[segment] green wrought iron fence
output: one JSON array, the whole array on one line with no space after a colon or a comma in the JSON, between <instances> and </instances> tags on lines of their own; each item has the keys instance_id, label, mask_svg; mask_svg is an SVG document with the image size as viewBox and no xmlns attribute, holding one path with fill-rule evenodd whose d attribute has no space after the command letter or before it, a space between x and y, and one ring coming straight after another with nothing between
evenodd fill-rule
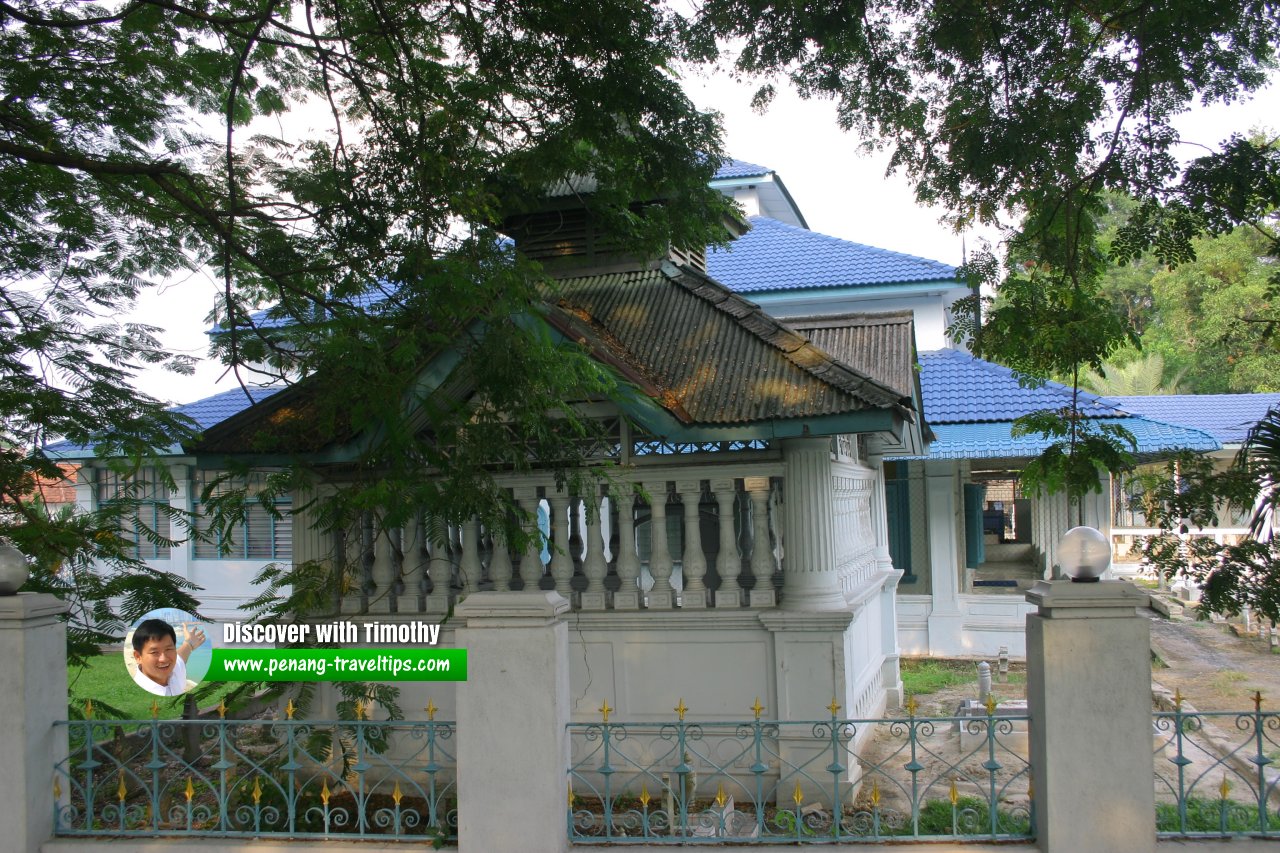
<instances>
[{"instance_id":1,"label":"green wrought iron fence","mask_svg":"<svg viewBox=\"0 0 1280 853\"><path fill-rule=\"evenodd\" d=\"M65 836L203 836L226 837L277 835L299 838L369 838L406 841L456 837L456 763L451 748L455 723L434 720L434 706L428 706L430 720L388 721L359 720L295 720L291 703L284 720L105 720L89 719L55 723L68 729L69 755L54 766L55 834Z\"/></svg>"},{"instance_id":2,"label":"green wrought iron fence","mask_svg":"<svg viewBox=\"0 0 1280 853\"><path fill-rule=\"evenodd\" d=\"M676 706L677 720L664 723L610 722L607 703L602 709L603 722L569 725L572 751L566 828L574 843L652 843L656 844L866 841L915 838L986 840L1025 839L1035 836L1026 735L1029 716L988 705L974 716L917 717L911 701L905 718L841 719L833 701L831 719L808 721L764 721L758 699L753 720L730 722L689 722L683 702Z\"/></svg>"},{"instance_id":3,"label":"green wrought iron fence","mask_svg":"<svg viewBox=\"0 0 1280 853\"><path fill-rule=\"evenodd\" d=\"M1163 837L1242 835L1280 836L1280 774L1271 768L1280 756L1280 712L1262 711L1262 694L1254 693L1254 710L1234 712L1201 712L1185 708L1180 692L1175 698L1175 710L1154 713L1154 757L1157 809L1157 833Z\"/></svg>"}]
</instances>

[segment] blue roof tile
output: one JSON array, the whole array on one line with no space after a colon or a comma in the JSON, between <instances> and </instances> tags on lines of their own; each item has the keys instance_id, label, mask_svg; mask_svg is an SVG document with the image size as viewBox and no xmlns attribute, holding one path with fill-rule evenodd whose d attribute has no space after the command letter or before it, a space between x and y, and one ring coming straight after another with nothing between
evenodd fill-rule
<instances>
[{"instance_id":1,"label":"blue roof tile","mask_svg":"<svg viewBox=\"0 0 1280 853\"><path fill-rule=\"evenodd\" d=\"M185 415L195 421L199 430L205 430L248 408L251 399L255 404L272 396L286 386L252 387L245 389L237 387L194 402L174 407L170 410ZM46 453L65 458L81 458L94 456L93 448L75 444L69 441L61 441L45 447ZM175 446L168 449L170 453L179 453L182 449Z\"/></svg>"},{"instance_id":2,"label":"blue roof tile","mask_svg":"<svg viewBox=\"0 0 1280 853\"><path fill-rule=\"evenodd\" d=\"M735 159L730 159L723 162L713 178L715 180L765 176L771 174L774 170L751 163Z\"/></svg>"},{"instance_id":3,"label":"blue roof tile","mask_svg":"<svg viewBox=\"0 0 1280 853\"><path fill-rule=\"evenodd\" d=\"M1071 405L1071 389L1056 382L1047 382L1039 387L1022 387L1011 369L973 357L959 350L947 349L920 353L922 398L925 418L933 426L946 423L1011 421L1035 411L1058 409ZM1085 392L1080 393L1081 412L1090 417L1117 417L1123 414L1098 396Z\"/></svg>"},{"instance_id":4,"label":"blue roof tile","mask_svg":"<svg viewBox=\"0 0 1280 853\"><path fill-rule=\"evenodd\" d=\"M932 424L936 438L930 446L929 459L991 458L1011 459L1035 457L1052 443L1042 435L1013 436L1011 422L986 423ZM1209 434L1198 430L1171 425L1138 417L1108 420L1125 428L1135 437L1139 456L1149 456L1184 449L1196 451L1211 451L1219 449L1219 443Z\"/></svg>"},{"instance_id":5,"label":"blue roof tile","mask_svg":"<svg viewBox=\"0 0 1280 853\"><path fill-rule=\"evenodd\" d=\"M749 218L752 229L727 247L709 250L707 254L708 273L737 293L758 293L781 290L861 286L932 281L950 281L956 278L956 268L939 262L839 239L763 217L755 216Z\"/></svg>"},{"instance_id":6,"label":"blue roof tile","mask_svg":"<svg viewBox=\"0 0 1280 853\"><path fill-rule=\"evenodd\" d=\"M1280 394L1252 394L1136 396L1118 396L1107 399L1126 412L1161 421L1187 426L1209 433L1224 445L1243 443L1251 427L1261 419L1269 409L1280 406Z\"/></svg>"}]
</instances>

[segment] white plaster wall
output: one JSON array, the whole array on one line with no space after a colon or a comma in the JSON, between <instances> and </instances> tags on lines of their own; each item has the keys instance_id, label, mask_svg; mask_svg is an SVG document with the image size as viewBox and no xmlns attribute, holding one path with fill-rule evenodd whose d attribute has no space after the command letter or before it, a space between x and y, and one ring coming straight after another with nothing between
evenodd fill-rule
<instances>
[{"instance_id":1,"label":"white plaster wall","mask_svg":"<svg viewBox=\"0 0 1280 853\"><path fill-rule=\"evenodd\" d=\"M851 295L833 298L830 293L821 290L781 294L754 294L752 298L774 316L781 318L819 314L864 313L881 313L909 310L913 312L917 349L923 351L943 349L952 345L946 335L950 306L956 299L965 295L968 291L961 286L900 295Z\"/></svg>"}]
</instances>

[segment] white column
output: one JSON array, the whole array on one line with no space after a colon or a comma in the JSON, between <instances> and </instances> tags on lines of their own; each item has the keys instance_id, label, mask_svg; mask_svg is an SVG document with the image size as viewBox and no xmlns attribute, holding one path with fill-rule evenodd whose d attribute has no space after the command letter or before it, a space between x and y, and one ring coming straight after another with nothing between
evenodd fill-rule
<instances>
[{"instance_id":1,"label":"white column","mask_svg":"<svg viewBox=\"0 0 1280 853\"><path fill-rule=\"evenodd\" d=\"M752 544L750 568L754 583L749 595L749 603L752 608L771 608L777 604L773 581L775 562L769 535L769 504L771 493L771 483L768 477L754 477L744 479L744 486L751 499L752 513Z\"/></svg>"},{"instance_id":2,"label":"white column","mask_svg":"<svg viewBox=\"0 0 1280 853\"><path fill-rule=\"evenodd\" d=\"M606 589L603 583L609 568L604 554L605 546L602 529L603 502L598 491L586 500L586 554L583 566L583 572L587 580L587 587L581 594L581 609L600 611L606 608Z\"/></svg>"},{"instance_id":3,"label":"white column","mask_svg":"<svg viewBox=\"0 0 1280 853\"><path fill-rule=\"evenodd\" d=\"M1148 595L1125 581L1085 583L1039 581L1025 596L1039 611L1027 617L1027 698L1031 716L1030 747L1038 846L1045 851L1120 851L1142 853L1156 850L1151 736L1152 724L1149 621L1136 610L1147 606Z\"/></svg>"},{"instance_id":4,"label":"white column","mask_svg":"<svg viewBox=\"0 0 1280 853\"><path fill-rule=\"evenodd\" d=\"M570 707L567 627L563 619L570 603L553 591L479 592L457 606L455 614L462 626L456 632L456 645L468 650L468 680L457 685L457 781L460 853L529 850L553 852L569 850L567 829L569 745L566 729ZM510 736L518 719L519 736L507 737L508 748L494 749L495 738L505 731Z\"/></svg>"},{"instance_id":5,"label":"white column","mask_svg":"<svg viewBox=\"0 0 1280 853\"><path fill-rule=\"evenodd\" d=\"M715 594L715 608L735 609L741 606L741 586L738 579L742 569L742 559L738 547L736 524L736 480L715 480L710 484L717 503L719 534L719 547L716 564L716 571L720 578L720 585Z\"/></svg>"},{"instance_id":6,"label":"white column","mask_svg":"<svg viewBox=\"0 0 1280 853\"><path fill-rule=\"evenodd\" d=\"M651 484L650 493L650 531L651 537L650 560L650 573L654 581L653 585L647 596L647 606L651 609L671 609L674 605L674 592L671 582L673 567L668 541L666 523L667 489L667 481L658 481Z\"/></svg>"},{"instance_id":7,"label":"white column","mask_svg":"<svg viewBox=\"0 0 1280 853\"><path fill-rule=\"evenodd\" d=\"M448 528L441 519L434 519L424 514L421 519L419 534L429 551L428 569L431 587L431 592L426 598L426 612L434 614L443 614L448 612L451 597L452 565L446 540ZM437 532L442 538L434 538Z\"/></svg>"},{"instance_id":8,"label":"white column","mask_svg":"<svg viewBox=\"0 0 1280 853\"><path fill-rule=\"evenodd\" d=\"M787 553L784 565L784 581L782 607L791 610L824 611L844 610L847 606L836 570L833 509L834 493L831 477L830 439L816 438L789 439L783 442L786 498L784 508Z\"/></svg>"},{"instance_id":9,"label":"white column","mask_svg":"<svg viewBox=\"0 0 1280 853\"><path fill-rule=\"evenodd\" d=\"M0 670L0 720L4 721L5 733L0 742L0 824L4 837L3 848L14 853L39 853L42 844L53 837L53 765L67 756L67 728L52 726L52 720L62 718L67 706L66 629L60 618L68 606L49 594L21 593L0 597L0 658L5 664ZM65 799L73 787L65 776L58 783Z\"/></svg>"},{"instance_id":10,"label":"white column","mask_svg":"<svg viewBox=\"0 0 1280 853\"><path fill-rule=\"evenodd\" d=\"M682 570L683 587L680 604L686 609L706 608L708 595L704 581L707 565L701 542L699 508L701 496L701 480L677 481L677 490L682 500L684 531L683 539Z\"/></svg>"},{"instance_id":11,"label":"white column","mask_svg":"<svg viewBox=\"0 0 1280 853\"><path fill-rule=\"evenodd\" d=\"M926 462L926 503L928 520L932 608L928 623L930 653L937 656L953 656L962 653L962 616L959 605L959 573L962 558L958 535L960 505L957 499L958 478L954 462Z\"/></svg>"},{"instance_id":12,"label":"white column","mask_svg":"<svg viewBox=\"0 0 1280 853\"><path fill-rule=\"evenodd\" d=\"M634 610L639 608L641 594L638 583L640 572L640 564L636 549L634 518L634 510L635 498L630 485L624 484L618 488L622 494L617 496L611 494L610 499L618 501L618 549L616 567L620 583L619 590L614 593L614 610Z\"/></svg>"},{"instance_id":13,"label":"white column","mask_svg":"<svg viewBox=\"0 0 1280 853\"><path fill-rule=\"evenodd\" d=\"M369 613L387 613L391 611L392 600L395 595L394 582L396 576L389 531L381 527L376 516L373 520L373 554L374 558L371 568L372 581L375 589L370 598Z\"/></svg>"}]
</instances>

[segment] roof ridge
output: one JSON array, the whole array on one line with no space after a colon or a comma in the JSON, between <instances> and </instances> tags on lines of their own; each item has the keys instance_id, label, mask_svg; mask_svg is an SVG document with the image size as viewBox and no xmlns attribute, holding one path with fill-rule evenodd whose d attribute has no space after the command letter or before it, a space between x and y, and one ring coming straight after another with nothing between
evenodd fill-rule
<instances>
[{"instance_id":1,"label":"roof ridge","mask_svg":"<svg viewBox=\"0 0 1280 853\"><path fill-rule=\"evenodd\" d=\"M700 271L669 262L662 265L662 272L673 281L718 310L731 316L738 325L781 352L788 361L823 382L879 406L892 406L908 413L912 419L916 416L908 398L863 374L811 343L805 335L764 311L759 306Z\"/></svg>"},{"instance_id":2,"label":"roof ridge","mask_svg":"<svg viewBox=\"0 0 1280 853\"><path fill-rule=\"evenodd\" d=\"M847 312L835 314L826 314L791 316L783 318L786 323L794 327L821 328L845 328L860 325L885 325L914 321L914 312L909 309L902 310L879 312Z\"/></svg>"}]
</instances>

